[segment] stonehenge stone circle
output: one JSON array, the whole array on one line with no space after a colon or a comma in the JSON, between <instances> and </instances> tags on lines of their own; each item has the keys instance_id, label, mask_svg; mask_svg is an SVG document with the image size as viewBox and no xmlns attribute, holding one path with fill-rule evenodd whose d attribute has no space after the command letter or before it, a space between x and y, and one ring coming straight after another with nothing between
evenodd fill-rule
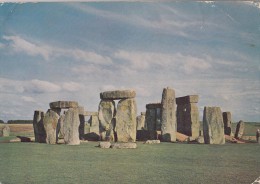
<instances>
[{"instance_id":1,"label":"stonehenge stone circle","mask_svg":"<svg viewBox=\"0 0 260 184\"><path fill-rule=\"evenodd\" d=\"M141 115L137 116L136 119L137 124L136 129L139 130L144 130L145 128L145 114L141 113Z\"/></svg>"},{"instance_id":2,"label":"stonehenge stone circle","mask_svg":"<svg viewBox=\"0 0 260 184\"><path fill-rule=\"evenodd\" d=\"M162 98L161 105L162 103L161 118L161 125L162 141L169 142L175 142L176 140L176 115L175 110L176 112L175 105L175 91L172 89L167 87L163 89Z\"/></svg>"},{"instance_id":3,"label":"stonehenge stone circle","mask_svg":"<svg viewBox=\"0 0 260 184\"><path fill-rule=\"evenodd\" d=\"M137 93L133 90L116 90L114 91L108 91L100 93L100 98L103 100L118 100L122 99L135 98L136 94Z\"/></svg>"},{"instance_id":4,"label":"stonehenge stone circle","mask_svg":"<svg viewBox=\"0 0 260 184\"><path fill-rule=\"evenodd\" d=\"M124 143L115 143L111 144L111 148L122 149L133 149L137 148L137 144L132 142L126 142Z\"/></svg>"},{"instance_id":5,"label":"stonehenge stone circle","mask_svg":"<svg viewBox=\"0 0 260 184\"><path fill-rule=\"evenodd\" d=\"M64 138L64 128L65 114L61 114L63 115L60 115L58 122L58 127L57 125L58 133L58 138Z\"/></svg>"},{"instance_id":6,"label":"stonehenge stone circle","mask_svg":"<svg viewBox=\"0 0 260 184\"><path fill-rule=\"evenodd\" d=\"M232 121L231 120L231 112L224 112L222 113L223 117L224 127L224 131L225 135L231 135L231 125Z\"/></svg>"},{"instance_id":7,"label":"stonehenge stone circle","mask_svg":"<svg viewBox=\"0 0 260 184\"><path fill-rule=\"evenodd\" d=\"M79 128L79 136L80 140L84 140L85 126L85 117L84 113L85 115L84 107L79 106L78 109L80 123Z\"/></svg>"},{"instance_id":8,"label":"stonehenge stone circle","mask_svg":"<svg viewBox=\"0 0 260 184\"><path fill-rule=\"evenodd\" d=\"M237 139L241 139L244 133L245 125L243 121L241 120L240 120L237 125L236 127L235 138Z\"/></svg>"},{"instance_id":9,"label":"stonehenge stone circle","mask_svg":"<svg viewBox=\"0 0 260 184\"><path fill-rule=\"evenodd\" d=\"M65 113L64 128L64 140L65 144L72 145L78 145L80 144L79 135L79 128L80 122L78 108L69 108L67 112Z\"/></svg>"},{"instance_id":10,"label":"stonehenge stone circle","mask_svg":"<svg viewBox=\"0 0 260 184\"><path fill-rule=\"evenodd\" d=\"M129 98L131 99L123 99L119 101L117 105L116 122L116 127L117 141L120 142L135 142L136 140L136 121L137 107L136 102L134 98Z\"/></svg>"},{"instance_id":11,"label":"stonehenge stone circle","mask_svg":"<svg viewBox=\"0 0 260 184\"><path fill-rule=\"evenodd\" d=\"M94 115L90 116L89 122L90 124L90 132L92 132L98 135L99 135L99 120L97 115Z\"/></svg>"},{"instance_id":12,"label":"stonehenge stone circle","mask_svg":"<svg viewBox=\"0 0 260 184\"><path fill-rule=\"evenodd\" d=\"M203 132L205 144L225 144L224 126L222 114L220 107L204 107L203 120Z\"/></svg>"},{"instance_id":13,"label":"stonehenge stone circle","mask_svg":"<svg viewBox=\"0 0 260 184\"><path fill-rule=\"evenodd\" d=\"M44 128L46 132L46 143L49 144L56 144L57 140L57 132L56 132L59 116L56 112L50 109L46 112L46 113L43 119Z\"/></svg>"},{"instance_id":14,"label":"stonehenge stone circle","mask_svg":"<svg viewBox=\"0 0 260 184\"><path fill-rule=\"evenodd\" d=\"M177 131L188 136L192 136L194 138L198 137L199 135L200 124L199 119L199 111L197 105L198 99L199 99L198 95L189 95L191 96L187 96L176 98L177 108Z\"/></svg>"},{"instance_id":15,"label":"stonehenge stone circle","mask_svg":"<svg viewBox=\"0 0 260 184\"><path fill-rule=\"evenodd\" d=\"M115 102L112 100L101 100L100 104L99 105L98 111L99 127L99 131L101 135L101 140L104 141L114 141L114 122L112 121L114 117L116 112L115 107Z\"/></svg>"},{"instance_id":16,"label":"stonehenge stone circle","mask_svg":"<svg viewBox=\"0 0 260 184\"><path fill-rule=\"evenodd\" d=\"M46 132L44 128L43 120L44 116L44 112L39 110L35 110L37 111L34 111L33 124L35 138L35 142L44 143L46 142Z\"/></svg>"},{"instance_id":17,"label":"stonehenge stone circle","mask_svg":"<svg viewBox=\"0 0 260 184\"><path fill-rule=\"evenodd\" d=\"M146 107L145 124L149 133L149 139L157 139L157 130L160 131L161 129L161 103L150 103L152 104L147 104Z\"/></svg>"}]
</instances>

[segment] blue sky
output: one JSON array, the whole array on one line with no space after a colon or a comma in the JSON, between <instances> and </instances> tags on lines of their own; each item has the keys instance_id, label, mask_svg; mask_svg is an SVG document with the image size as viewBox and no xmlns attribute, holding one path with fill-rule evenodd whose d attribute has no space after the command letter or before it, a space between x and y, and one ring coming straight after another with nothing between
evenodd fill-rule
<instances>
[{"instance_id":1,"label":"blue sky","mask_svg":"<svg viewBox=\"0 0 260 184\"><path fill-rule=\"evenodd\" d=\"M138 112L145 111L145 104L149 103L160 102L163 88L168 86L175 89L176 97L198 94L200 98L198 105L201 119L204 106L220 106L223 112L230 111L234 121L242 120L247 121L260 121L260 3L248 2L185 2L148 2L105 2L65 3L0 3L0 119L32 119L34 110L39 109L47 111L49 102L60 100L76 100L89 111L97 111L99 102L99 93L106 90L123 89L135 89L137 93Z\"/></svg>"}]
</instances>

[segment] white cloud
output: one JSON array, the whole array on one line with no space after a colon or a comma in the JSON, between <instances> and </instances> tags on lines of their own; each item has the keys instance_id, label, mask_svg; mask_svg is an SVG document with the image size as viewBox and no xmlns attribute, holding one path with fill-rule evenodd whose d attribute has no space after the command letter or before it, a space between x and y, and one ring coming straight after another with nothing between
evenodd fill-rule
<instances>
[{"instance_id":1,"label":"white cloud","mask_svg":"<svg viewBox=\"0 0 260 184\"><path fill-rule=\"evenodd\" d=\"M34 93L50 93L57 92L61 90L61 87L58 85L47 81L37 80L39 79L34 79L30 81L24 86L25 92Z\"/></svg>"},{"instance_id":2,"label":"white cloud","mask_svg":"<svg viewBox=\"0 0 260 184\"><path fill-rule=\"evenodd\" d=\"M74 82L64 82L62 85L62 89L63 89L70 92L80 91L83 87L82 88L82 84Z\"/></svg>"},{"instance_id":3,"label":"white cloud","mask_svg":"<svg viewBox=\"0 0 260 184\"><path fill-rule=\"evenodd\" d=\"M24 100L26 102L34 102L32 103L36 102L34 98L33 97L25 96L20 97L23 99L21 100Z\"/></svg>"}]
</instances>

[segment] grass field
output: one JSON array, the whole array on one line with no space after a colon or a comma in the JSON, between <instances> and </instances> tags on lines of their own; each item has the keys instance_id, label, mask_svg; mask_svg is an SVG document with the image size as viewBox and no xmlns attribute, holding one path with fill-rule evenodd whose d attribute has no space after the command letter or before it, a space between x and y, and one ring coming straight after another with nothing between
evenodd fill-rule
<instances>
[{"instance_id":1,"label":"grass field","mask_svg":"<svg viewBox=\"0 0 260 184\"><path fill-rule=\"evenodd\" d=\"M97 148L98 142L89 142L78 146L56 145L51 145L35 143L4 143L0 144L0 181L2 184L15 183L110 183L171 183L225 184L231 183L242 184L252 183L256 178L260 176L260 159L259 154L260 144L237 144L215 145L182 144L174 143L163 143L156 145L145 145L138 142L138 148L133 150L119 149L103 149Z\"/></svg>"}]
</instances>

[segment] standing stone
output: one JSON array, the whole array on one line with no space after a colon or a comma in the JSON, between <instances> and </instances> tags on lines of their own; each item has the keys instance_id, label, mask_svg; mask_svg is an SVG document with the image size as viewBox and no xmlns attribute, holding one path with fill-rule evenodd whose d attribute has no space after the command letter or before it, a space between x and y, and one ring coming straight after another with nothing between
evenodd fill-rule
<instances>
[{"instance_id":1,"label":"standing stone","mask_svg":"<svg viewBox=\"0 0 260 184\"><path fill-rule=\"evenodd\" d=\"M43 120L44 116L44 112L42 111L37 110L35 111L34 112L33 125L35 138L35 142L44 143L46 142L46 133L44 127Z\"/></svg>"},{"instance_id":2,"label":"standing stone","mask_svg":"<svg viewBox=\"0 0 260 184\"><path fill-rule=\"evenodd\" d=\"M85 115L84 107L78 107L79 118L80 122L79 129L79 138L80 140L84 140L85 125L85 117L84 113Z\"/></svg>"},{"instance_id":3,"label":"standing stone","mask_svg":"<svg viewBox=\"0 0 260 184\"><path fill-rule=\"evenodd\" d=\"M191 137L195 138L199 136L200 125L199 118L199 111L197 105L198 99L198 95L189 95L191 96L187 96L176 98L177 108L177 131L188 136L193 136Z\"/></svg>"},{"instance_id":4,"label":"standing stone","mask_svg":"<svg viewBox=\"0 0 260 184\"><path fill-rule=\"evenodd\" d=\"M59 119L58 122L58 127L57 125L58 129L58 138L64 138L64 128L65 114L62 114Z\"/></svg>"},{"instance_id":5,"label":"standing stone","mask_svg":"<svg viewBox=\"0 0 260 184\"><path fill-rule=\"evenodd\" d=\"M46 143L49 144L56 144L57 140L57 132L56 132L59 116L56 112L50 109L49 109L45 115L43 119L44 128L46 132Z\"/></svg>"},{"instance_id":6,"label":"standing stone","mask_svg":"<svg viewBox=\"0 0 260 184\"><path fill-rule=\"evenodd\" d=\"M10 127L7 125L5 125L2 129L1 131L0 129L0 137L6 137L10 136Z\"/></svg>"},{"instance_id":7,"label":"standing stone","mask_svg":"<svg viewBox=\"0 0 260 184\"><path fill-rule=\"evenodd\" d=\"M237 139L241 139L244 133L245 125L243 121L241 120L240 120L237 125L236 127L235 138Z\"/></svg>"},{"instance_id":8,"label":"standing stone","mask_svg":"<svg viewBox=\"0 0 260 184\"><path fill-rule=\"evenodd\" d=\"M117 141L122 142L135 142L136 140L136 117L137 111L136 102L134 98L130 99L124 99L119 101L117 107L116 121L116 125Z\"/></svg>"},{"instance_id":9,"label":"standing stone","mask_svg":"<svg viewBox=\"0 0 260 184\"><path fill-rule=\"evenodd\" d=\"M222 113L223 117L224 127L224 131L225 135L231 135L231 122L232 124L231 117L231 113L229 112L224 112Z\"/></svg>"},{"instance_id":10,"label":"standing stone","mask_svg":"<svg viewBox=\"0 0 260 184\"><path fill-rule=\"evenodd\" d=\"M136 120L137 124L137 127L136 125L137 130L144 130L145 128L145 114L140 114L142 115L137 116Z\"/></svg>"},{"instance_id":11,"label":"standing stone","mask_svg":"<svg viewBox=\"0 0 260 184\"><path fill-rule=\"evenodd\" d=\"M79 117L78 108L69 108L67 112L65 113L64 128L64 140L65 144L72 145L78 145L80 144L79 135L79 129L80 121Z\"/></svg>"},{"instance_id":12,"label":"standing stone","mask_svg":"<svg viewBox=\"0 0 260 184\"><path fill-rule=\"evenodd\" d=\"M164 88L162 95L162 100L161 105L162 103L162 107L161 114L162 112L161 119L161 127L162 137L162 141L169 142L175 142L176 140L176 122L175 103L175 92L173 89L166 87L168 88Z\"/></svg>"},{"instance_id":13,"label":"standing stone","mask_svg":"<svg viewBox=\"0 0 260 184\"><path fill-rule=\"evenodd\" d=\"M149 133L149 139L156 139L156 109L152 108L152 109L147 108L145 118L146 116L145 121L146 126L147 124L147 129Z\"/></svg>"},{"instance_id":14,"label":"standing stone","mask_svg":"<svg viewBox=\"0 0 260 184\"><path fill-rule=\"evenodd\" d=\"M203 120L203 132L205 144L225 144L224 126L222 114L220 107L204 107Z\"/></svg>"},{"instance_id":15,"label":"standing stone","mask_svg":"<svg viewBox=\"0 0 260 184\"><path fill-rule=\"evenodd\" d=\"M89 117L91 118L89 120L90 126L90 132L92 132L98 135L99 135L99 123L98 116L94 115L93 115Z\"/></svg>"},{"instance_id":16,"label":"standing stone","mask_svg":"<svg viewBox=\"0 0 260 184\"><path fill-rule=\"evenodd\" d=\"M101 100L100 104L99 105L98 115L99 123L99 131L101 136L101 140L104 141L113 141L115 140L114 135L114 130L115 126L114 121L112 121L114 117L116 112L115 109L115 102L112 100Z\"/></svg>"}]
</instances>

